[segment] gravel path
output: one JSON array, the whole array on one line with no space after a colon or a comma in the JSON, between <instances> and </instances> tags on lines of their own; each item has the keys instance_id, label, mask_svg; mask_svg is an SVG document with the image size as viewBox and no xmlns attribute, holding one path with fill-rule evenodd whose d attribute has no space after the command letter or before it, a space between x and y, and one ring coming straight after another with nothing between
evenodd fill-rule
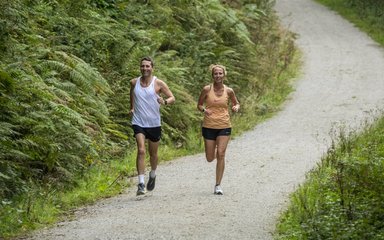
<instances>
[{"instance_id":1,"label":"gravel path","mask_svg":"<svg viewBox=\"0 0 384 240\"><path fill-rule=\"evenodd\" d=\"M271 239L279 213L288 205L288 196L304 179L305 173L311 169L327 149L330 137L329 133L335 124L343 123L354 128L359 126L362 121L372 114L372 110L384 105L384 51L370 39L336 14L309 0L277 0L276 8L284 24L299 35L297 43L304 53L304 62L303 75L295 84L295 91L279 113L273 118L231 141L227 154L227 165L222 184L224 191L224 196L213 196L215 163L207 163L201 154L181 158L159 166L156 190L144 197L138 198L135 195L136 188L130 188L122 195L101 201L94 205L80 210L75 220L61 223L54 228L38 232L28 239L74 239L79 240L114 239Z\"/></svg>"}]
</instances>

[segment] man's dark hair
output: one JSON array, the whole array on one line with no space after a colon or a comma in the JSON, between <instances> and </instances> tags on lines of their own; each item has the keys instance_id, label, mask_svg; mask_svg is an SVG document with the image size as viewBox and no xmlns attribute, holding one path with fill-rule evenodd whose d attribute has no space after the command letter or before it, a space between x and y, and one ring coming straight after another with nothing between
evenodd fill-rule
<instances>
[{"instance_id":1,"label":"man's dark hair","mask_svg":"<svg viewBox=\"0 0 384 240\"><path fill-rule=\"evenodd\" d=\"M143 61L150 61L151 63L152 68L154 66L154 62L152 58L148 56L143 57L140 61L140 63Z\"/></svg>"}]
</instances>

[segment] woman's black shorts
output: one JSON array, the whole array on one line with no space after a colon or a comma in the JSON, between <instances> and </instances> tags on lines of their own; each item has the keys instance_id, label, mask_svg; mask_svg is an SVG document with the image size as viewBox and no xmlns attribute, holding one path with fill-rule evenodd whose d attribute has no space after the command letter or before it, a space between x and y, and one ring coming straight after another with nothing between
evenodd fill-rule
<instances>
[{"instance_id":1,"label":"woman's black shorts","mask_svg":"<svg viewBox=\"0 0 384 240\"><path fill-rule=\"evenodd\" d=\"M231 128L219 129L215 129L202 127L202 134L205 139L212 140L217 140L215 139L219 136L227 136L231 135Z\"/></svg>"}]
</instances>

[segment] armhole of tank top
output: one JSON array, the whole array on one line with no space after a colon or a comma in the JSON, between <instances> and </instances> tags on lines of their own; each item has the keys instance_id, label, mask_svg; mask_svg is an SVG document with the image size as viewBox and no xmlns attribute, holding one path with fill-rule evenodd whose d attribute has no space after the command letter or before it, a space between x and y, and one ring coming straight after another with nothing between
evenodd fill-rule
<instances>
[{"instance_id":1,"label":"armhole of tank top","mask_svg":"<svg viewBox=\"0 0 384 240\"><path fill-rule=\"evenodd\" d=\"M155 87L155 85L157 78L156 76L153 76L151 84L151 87L152 85L154 89Z\"/></svg>"},{"instance_id":2,"label":"armhole of tank top","mask_svg":"<svg viewBox=\"0 0 384 240\"><path fill-rule=\"evenodd\" d=\"M139 87L137 86L139 84L140 85L140 81L141 77L137 77L135 85L135 88ZM140 87L142 86L138 86Z\"/></svg>"}]
</instances>

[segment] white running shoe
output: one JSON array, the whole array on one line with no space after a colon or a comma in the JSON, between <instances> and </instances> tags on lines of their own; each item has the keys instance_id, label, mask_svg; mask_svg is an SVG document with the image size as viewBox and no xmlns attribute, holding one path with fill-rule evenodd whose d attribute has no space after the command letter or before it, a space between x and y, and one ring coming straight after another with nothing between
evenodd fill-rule
<instances>
[{"instance_id":1,"label":"white running shoe","mask_svg":"<svg viewBox=\"0 0 384 240\"><path fill-rule=\"evenodd\" d=\"M214 189L214 194L217 195L223 195L223 191L220 185L216 185Z\"/></svg>"}]
</instances>

